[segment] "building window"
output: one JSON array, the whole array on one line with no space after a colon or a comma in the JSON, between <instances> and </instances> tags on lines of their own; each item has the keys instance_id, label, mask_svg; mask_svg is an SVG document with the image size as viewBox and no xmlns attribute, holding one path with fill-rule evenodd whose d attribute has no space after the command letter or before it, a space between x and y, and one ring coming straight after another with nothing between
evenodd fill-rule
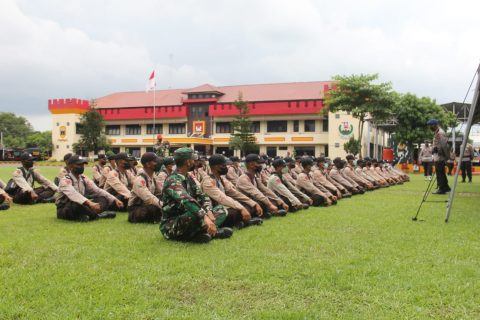
<instances>
[{"instance_id":1,"label":"building window","mask_svg":"<svg viewBox=\"0 0 480 320\"><path fill-rule=\"evenodd\" d=\"M118 147L115 147L111 148L111 150L114 154L118 154L120 152L120 148Z\"/></svg>"},{"instance_id":2,"label":"building window","mask_svg":"<svg viewBox=\"0 0 480 320\"><path fill-rule=\"evenodd\" d=\"M152 147L146 147L146 152L154 152L154 148Z\"/></svg>"},{"instance_id":3,"label":"building window","mask_svg":"<svg viewBox=\"0 0 480 320\"><path fill-rule=\"evenodd\" d=\"M59 149L59 145L56 145L56 149Z\"/></svg>"},{"instance_id":4,"label":"building window","mask_svg":"<svg viewBox=\"0 0 480 320\"><path fill-rule=\"evenodd\" d=\"M338 114L335 114L335 118L338 119L340 118L340 114L336 113Z\"/></svg>"},{"instance_id":5,"label":"building window","mask_svg":"<svg viewBox=\"0 0 480 320\"><path fill-rule=\"evenodd\" d=\"M173 124L169 124L169 134L185 134L186 132L186 130L185 123L175 123Z\"/></svg>"},{"instance_id":6,"label":"building window","mask_svg":"<svg viewBox=\"0 0 480 320\"><path fill-rule=\"evenodd\" d=\"M340 147L340 143L335 143L335 148L339 148Z\"/></svg>"},{"instance_id":7,"label":"building window","mask_svg":"<svg viewBox=\"0 0 480 320\"><path fill-rule=\"evenodd\" d=\"M267 121L267 132L287 132L288 122L288 121L284 120L286 121Z\"/></svg>"},{"instance_id":8,"label":"building window","mask_svg":"<svg viewBox=\"0 0 480 320\"><path fill-rule=\"evenodd\" d=\"M81 123L75 123L76 130L76 134L82 134L83 126Z\"/></svg>"},{"instance_id":9,"label":"building window","mask_svg":"<svg viewBox=\"0 0 480 320\"><path fill-rule=\"evenodd\" d=\"M300 146L299 147L295 147L295 155L298 156L315 156L315 147L311 146L313 147L304 146L306 147Z\"/></svg>"},{"instance_id":10,"label":"building window","mask_svg":"<svg viewBox=\"0 0 480 320\"><path fill-rule=\"evenodd\" d=\"M146 130L146 134L159 134L163 133L163 125L161 124L155 124L155 132L153 132L153 124L147 124Z\"/></svg>"},{"instance_id":11,"label":"building window","mask_svg":"<svg viewBox=\"0 0 480 320\"><path fill-rule=\"evenodd\" d=\"M252 132L255 133L260 133L260 121L256 121L252 122Z\"/></svg>"},{"instance_id":12,"label":"building window","mask_svg":"<svg viewBox=\"0 0 480 320\"><path fill-rule=\"evenodd\" d=\"M322 124L322 131L324 132L328 132L329 120L328 115L326 115L323 117Z\"/></svg>"},{"instance_id":13,"label":"building window","mask_svg":"<svg viewBox=\"0 0 480 320\"><path fill-rule=\"evenodd\" d=\"M232 127L230 122L217 122L216 125L216 133L232 133Z\"/></svg>"},{"instance_id":14,"label":"building window","mask_svg":"<svg viewBox=\"0 0 480 320\"><path fill-rule=\"evenodd\" d=\"M141 135L141 126L139 125L126 125L126 129L125 134L128 135Z\"/></svg>"},{"instance_id":15,"label":"building window","mask_svg":"<svg viewBox=\"0 0 480 320\"><path fill-rule=\"evenodd\" d=\"M105 131L107 136L108 135L120 135L120 125L107 125Z\"/></svg>"},{"instance_id":16,"label":"building window","mask_svg":"<svg viewBox=\"0 0 480 320\"><path fill-rule=\"evenodd\" d=\"M299 132L299 120L294 120L293 123L293 132Z\"/></svg>"},{"instance_id":17,"label":"building window","mask_svg":"<svg viewBox=\"0 0 480 320\"><path fill-rule=\"evenodd\" d=\"M315 132L315 120L305 120L304 123L304 131L307 132Z\"/></svg>"},{"instance_id":18,"label":"building window","mask_svg":"<svg viewBox=\"0 0 480 320\"><path fill-rule=\"evenodd\" d=\"M286 146L280 146L277 148L281 151L288 151L288 147Z\"/></svg>"}]
</instances>

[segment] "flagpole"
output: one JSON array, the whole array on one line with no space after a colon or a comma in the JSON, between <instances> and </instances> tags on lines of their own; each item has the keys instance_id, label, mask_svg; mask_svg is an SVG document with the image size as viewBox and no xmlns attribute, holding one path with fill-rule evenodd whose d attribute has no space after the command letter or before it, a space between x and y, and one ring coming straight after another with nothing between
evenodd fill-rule
<instances>
[{"instance_id":1,"label":"flagpole","mask_svg":"<svg viewBox=\"0 0 480 320\"><path fill-rule=\"evenodd\" d=\"M155 131L156 125L156 84L155 73L155 69L153 72L154 76L153 91L153 126L152 131L154 142L155 145L156 129Z\"/></svg>"}]
</instances>

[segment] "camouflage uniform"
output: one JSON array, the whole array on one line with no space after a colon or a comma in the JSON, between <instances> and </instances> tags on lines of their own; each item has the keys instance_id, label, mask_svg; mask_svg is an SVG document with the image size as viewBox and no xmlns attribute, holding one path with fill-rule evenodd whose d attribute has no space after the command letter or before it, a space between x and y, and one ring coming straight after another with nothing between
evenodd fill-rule
<instances>
[{"instance_id":1,"label":"camouflage uniform","mask_svg":"<svg viewBox=\"0 0 480 320\"><path fill-rule=\"evenodd\" d=\"M190 175L184 176L176 171L166 179L163 187L162 198L163 204L162 211L162 218L160 226L160 230L166 239L187 241L193 238L198 234L207 230L203 219L208 211L212 211L216 219L215 224L219 226L225 221L226 217L225 208L221 207L212 208L211 202L208 196L201 192L200 188Z\"/></svg>"}]
</instances>

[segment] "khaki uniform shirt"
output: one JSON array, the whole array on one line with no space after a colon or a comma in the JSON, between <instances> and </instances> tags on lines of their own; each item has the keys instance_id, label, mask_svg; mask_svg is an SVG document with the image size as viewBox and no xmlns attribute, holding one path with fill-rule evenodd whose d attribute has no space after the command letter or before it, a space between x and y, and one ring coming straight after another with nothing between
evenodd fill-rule
<instances>
[{"instance_id":1,"label":"khaki uniform shirt","mask_svg":"<svg viewBox=\"0 0 480 320\"><path fill-rule=\"evenodd\" d=\"M98 164L97 164L92 168L92 172L93 180L98 182L99 187L102 188L103 188L106 180L106 178L102 173L102 172L104 168Z\"/></svg>"},{"instance_id":2,"label":"khaki uniform shirt","mask_svg":"<svg viewBox=\"0 0 480 320\"><path fill-rule=\"evenodd\" d=\"M246 173L239 177L237 184L237 189L257 202L259 202L267 206L271 205L271 202L279 204L284 202L276 196L273 192L264 185L262 183L257 175L252 178Z\"/></svg>"},{"instance_id":3,"label":"khaki uniform shirt","mask_svg":"<svg viewBox=\"0 0 480 320\"><path fill-rule=\"evenodd\" d=\"M96 186L94 182L84 175L80 175L78 180L72 173L59 180L59 193L56 200L56 205L60 204L68 199L73 202L80 204L84 204L88 199L84 196L87 194L95 196L105 197L111 204L116 198L104 190Z\"/></svg>"},{"instance_id":4,"label":"khaki uniform shirt","mask_svg":"<svg viewBox=\"0 0 480 320\"><path fill-rule=\"evenodd\" d=\"M355 168L355 170L356 174L362 176L364 179L372 183L378 182L373 177L367 174L368 173L364 171L363 168L359 167Z\"/></svg>"},{"instance_id":5,"label":"khaki uniform shirt","mask_svg":"<svg viewBox=\"0 0 480 320\"><path fill-rule=\"evenodd\" d=\"M361 176L357 175L353 167L349 165L347 165L343 170L343 174L347 177L354 181L357 185L369 185L370 183L370 182L362 178Z\"/></svg>"},{"instance_id":6,"label":"khaki uniform shirt","mask_svg":"<svg viewBox=\"0 0 480 320\"><path fill-rule=\"evenodd\" d=\"M148 205L152 205L162 209L162 203L157 196L161 194L161 186L160 189L155 176L151 177L142 169L140 169L137 176L135 176L133 180L133 184L130 197L128 202L128 206Z\"/></svg>"},{"instance_id":7,"label":"khaki uniform shirt","mask_svg":"<svg viewBox=\"0 0 480 320\"><path fill-rule=\"evenodd\" d=\"M241 168L238 167L238 168L232 165L231 165L229 166L228 167L228 171L226 175L226 178L235 185L237 184L238 180L238 179L243 173L241 169Z\"/></svg>"},{"instance_id":8,"label":"khaki uniform shirt","mask_svg":"<svg viewBox=\"0 0 480 320\"><path fill-rule=\"evenodd\" d=\"M297 206L302 204L300 200L295 197L290 190L286 187L281 178L281 177L276 174L272 174L269 179L268 182L268 188L272 190L278 194L288 199L293 206Z\"/></svg>"},{"instance_id":9,"label":"khaki uniform shirt","mask_svg":"<svg viewBox=\"0 0 480 320\"><path fill-rule=\"evenodd\" d=\"M317 169L312 172L311 171L311 176L315 185L322 185L332 193L336 194L339 190L335 185L328 180L326 175L319 169Z\"/></svg>"},{"instance_id":10,"label":"khaki uniform shirt","mask_svg":"<svg viewBox=\"0 0 480 320\"><path fill-rule=\"evenodd\" d=\"M474 154L473 146L471 144L467 143L464 154L462 158L462 161L471 161Z\"/></svg>"},{"instance_id":11,"label":"khaki uniform shirt","mask_svg":"<svg viewBox=\"0 0 480 320\"><path fill-rule=\"evenodd\" d=\"M450 150L448 146L448 140L443 129L439 128L435 132L434 136L432 146L437 149L438 152L436 156L438 161L444 161L448 160L450 154ZM434 154L434 158L435 160L435 156Z\"/></svg>"},{"instance_id":12,"label":"khaki uniform shirt","mask_svg":"<svg viewBox=\"0 0 480 320\"><path fill-rule=\"evenodd\" d=\"M69 172L66 168L67 167L62 167L59 171L58 175L56 176L60 179L66 176Z\"/></svg>"},{"instance_id":13,"label":"khaki uniform shirt","mask_svg":"<svg viewBox=\"0 0 480 320\"><path fill-rule=\"evenodd\" d=\"M432 147L430 146L426 147L425 145L421 150L418 157L421 162L432 162L433 160L432 151Z\"/></svg>"},{"instance_id":14,"label":"khaki uniform shirt","mask_svg":"<svg viewBox=\"0 0 480 320\"><path fill-rule=\"evenodd\" d=\"M337 182L342 185L349 189L355 188L355 186L351 184L348 180L346 180L339 170L335 167L333 167L330 172L330 177Z\"/></svg>"},{"instance_id":15,"label":"khaki uniform shirt","mask_svg":"<svg viewBox=\"0 0 480 320\"><path fill-rule=\"evenodd\" d=\"M116 169L112 170L108 173L107 179L104 186L104 190L110 192L114 191L119 194L126 198L130 198L131 194L129 187L133 185L134 176L132 175L131 171L127 170L123 173Z\"/></svg>"},{"instance_id":16,"label":"khaki uniform shirt","mask_svg":"<svg viewBox=\"0 0 480 320\"><path fill-rule=\"evenodd\" d=\"M6 185L0 178L0 195L5 195L7 194L4 190L6 186Z\"/></svg>"},{"instance_id":17,"label":"khaki uniform shirt","mask_svg":"<svg viewBox=\"0 0 480 320\"><path fill-rule=\"evenodd\" d=\"M297 181L297 185L301 190L305 190L307 193L314 194L321 196L325 198L327 195L319 189L317 188L313 182L313 180L310 175L304 172L303 172L298 175Z\"/></svg>"},{"instance_id":18,"label":"khaki uniform shirt","mask_svg":"<svg viewBox=\"0 0 480 320\"><path fill-rule=\"evenodd\" d=\"M29 192L33 191L33 186L35 181L41 184L44 188L49 188L56 192L58 188L55 184L41 175L36 169L32 168L28 170L24 169L27 174L26 179L23 175L22 170L19 168L14 171L13 176L13 180L16 186L18 186L21 190L25 192Z\"/></svg>"},{"instance_id":19,"label":"khaki uniform shirt","mask_svg":"<svg viewBox=\"0 0 480 320\"><path fill-rule=\"evenodd\" d=\"M213 176L205 176L202 181L201 184L202 191L209 196L209 198L215 203L212 205L216 206L218 204L222 205L228 208L233 208L238 210L242 210L244 208L243 205L233 198L227 195L225 183L222 177L218 180ZM231 183L229 182L232 187Z\"/></svg>"}]
</instances>

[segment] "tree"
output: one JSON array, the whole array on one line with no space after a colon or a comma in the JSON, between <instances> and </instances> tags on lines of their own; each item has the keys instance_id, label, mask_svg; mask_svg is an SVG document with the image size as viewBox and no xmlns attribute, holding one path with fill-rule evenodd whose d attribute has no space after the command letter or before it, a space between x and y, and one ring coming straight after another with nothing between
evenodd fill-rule
<instances>
[{"instance_id":1,"label":"tree","mask_svg":"<svg viewBox=\"0 0 480 320\"><path fill-rule=\"evenodd\" d=\"M87 112L82 115L80 121L80 131L81 137L77 145L73 146L76 153L78 149L79 150L92 151L96 153L100 150L104 150L108 148L109 145L106 138L104 130L105 126L104 120L101 114L94 109L95 103L94 99L90 103L91 109Z\"/></svg>"},{"instance_id":2,"label":"tree","mask_svg":"<svg viewBox=\"0 0 480 320\"><path fill-rule=\"evenodd\" d=\"M234 102L235 106L239 112L239 115L235 117L232 123L233 128L233 132L230 138L229 145L230 149L239 150L241 151L242 156L259 148L256 143L255 135L252 129L252 123L248 115L250 111L248 106L248 102L243 100L240 93L239 99Z\"/></svg>"},{"instance_id":3,"label":"tree","mask_svg":"<svg viewBox=\"0 0 480 320\"><path fill-rule=\"evenodd\" d=\"M36 131L27 137L26 142L26 147L29 148L40 148L44 154L46 154L50 155L52 150L53 145L52 142L52 135L51 131L46 131L42 132L38 131Z\"/></svg>"},{"instance_id":4,"label":"tree","mask_svg":"<svg viewBox=\"0 0 480 320\"><path fill-rule=\"evenodd\" d=\"M455 125L456 119L454 114L446 111L438 105L435 100L424 96L420 98L413 94L407 93L408 94L398 95L393 110L398 123L395 129L395 140L399 143L405 143L409 150L413 150L413 144L419 144L427 140L431 141L433 136L432 132L426 124L429 119L438 119L444 130Z\"/></svg>"},{"instance_id":5,"label":"tree","mask_svg":"<svg viewBox=\"0 0 480 320\"><path fill-rule=\"evenodd\" d=\"M0 112L0 132L3 132L4 146L11 148L24 148L26 145L28 136L33 133L33 129L31 125L26 118L21 116L17 116L13 113L4 112Z\"/></svg>"},{"instance_id":6,"label":"tree","mask_svg":"<svg viewBox=\"0 0 480 320\"><path fill-rule=\"evenodd\" d=\"M359 126L358 139L361 143L363 136L363 130L365 121L370 118L377 120L387 119L391 114L391 110L395 102L394 95L392 91L391 83L383 83L375 84L371 82L378 79L378 74L367 75L359 74L361 75L341 76L334 76L335 84L334 88L327 93L325 102L327 107L325 111L333 112L342 111L347 112L359 120ZM362 155L362 151L360 147L360 156Z\"/></svg>"},{"instance_id":7,"label":"tree","mask_svg":"<svg viewBox=\"0 0 480 320\"><path fill-rule=\"evenodd\" d=\"M344 149L346 152L351 154L355 156L355 155L359 154L361 147L361 141L354 138L354 136L352 136L349 140L348 142L344 143Z\"/></svg>"}]
</instances>

